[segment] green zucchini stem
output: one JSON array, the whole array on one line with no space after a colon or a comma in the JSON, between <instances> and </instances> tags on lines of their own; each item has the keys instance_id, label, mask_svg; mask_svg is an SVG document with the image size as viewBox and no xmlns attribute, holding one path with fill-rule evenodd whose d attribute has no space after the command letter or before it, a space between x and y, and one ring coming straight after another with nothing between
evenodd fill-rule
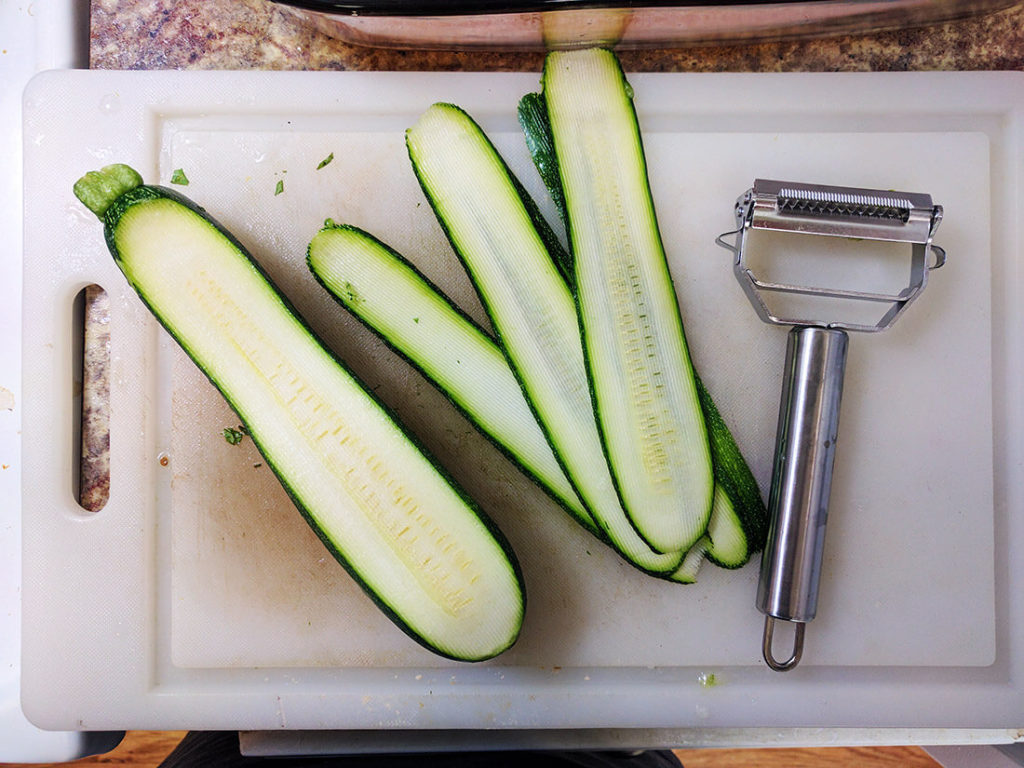
<instances>
[{"instance_id":1,"label":"green zucchini stem","mask_svg":"<svg viewBox=\"0 0 1024 768\"><path fill-rule=\"evenodd\" d=\"M126 164L113 164L103 167L100 171L89 171L75 183L73 189L75 196L101 220L109 206L126 192L143 185L143 180L139 173Z\"/></svg>"}]
</instances>

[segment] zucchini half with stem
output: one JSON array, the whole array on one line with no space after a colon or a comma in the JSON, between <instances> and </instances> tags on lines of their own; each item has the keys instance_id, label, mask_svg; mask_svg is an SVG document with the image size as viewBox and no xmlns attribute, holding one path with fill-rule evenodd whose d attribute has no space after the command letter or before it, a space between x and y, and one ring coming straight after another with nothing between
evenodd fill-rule
<instances>
[{"instance_id":1,"label":"zucchini half with stem","mask_svg":"<svg viewBox=\"0 0 1024 768\"><path fill-rule=\"evenodd\" d=\"M670 578L685 583L694 583L698 569L705 556L715 564L727 568L739 568L763 548L767 530L767 511L758 486L727 425L695 370L695 380L709 436L715 483L714 497L707 531L688 552L679 570ZM529 93L522 98L518 107L518 116L531 157L555 205L559 217L564 224L567 216L559 171L544 96L539 93ZM572 274L572 270L563 270L563 274Z\"/></svg>"},{"instance_id":2,"label":"zucchini half with stem","mask_svg":"<svg viewBox=\"0 0 1024 768\"><path fill-rule=\"evenodd\" d=\"M606 49L593 49L552 52L546 57L542 85L567 213L569 239L575 267L575 289L589 378L602 441L624 507L636 529L655 551L689 549L704 533L710 514L714 485L710 448L675 294L658 229L631 92L615 55Z\"/></svg>"},{"instance_id":3,"label":"zucchini half with stem","mask_svg":"<svg viewBox=\"0 0 1024 768\"><path fill-rule=\"evenodd\" d=\"M639 536L622 508L607 465L594 418L574 303L535 216L535 207L526 203L522 189L481 129L464 111L451 104L434 104L406 133L407 147L416 175L441 225L470 276L510 364L539 423L581 500L605 537L628 561L648 572L664 574L676 571L684 551L657 553Z\"/></svg>"},{"instance_id":4,"label":"zucchini half with stem","mask_svg":"<svg viewBox=\"0 0 1024 768\"><path fill-rule=\"evenodd\" d=\"M103 221L106 241L117 264L146 305L232 405L266 460L319 538L386 614L415 640L441 655L467 662L491 658L509 647L519 634L524 611L522 578L512 552L498 530L342 364L313 335L237 240L194 204L170 189L144 185L136 171L118 164L86 175L75 186L75 194Z\"/></svg>"}]
</instances>

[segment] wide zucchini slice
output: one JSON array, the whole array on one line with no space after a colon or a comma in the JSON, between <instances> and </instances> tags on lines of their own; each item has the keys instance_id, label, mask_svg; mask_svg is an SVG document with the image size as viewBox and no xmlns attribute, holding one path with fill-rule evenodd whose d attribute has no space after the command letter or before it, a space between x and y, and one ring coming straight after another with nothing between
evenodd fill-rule
<instances>
[{"instance_id":1,"label":"wide zucchini slice","mask_svg":"<svg viewBox=\"0 0 1024 768\"><path fill-rule=\"evenodd\" d=\"M594 533L598 530L561 468L541 430L502 351L495 341L405 258L373 236L355 227L328 222L311 240L306 259L315 277L341 304L401 356L427 377L475 426L587 529Z\"/></svg>"},{"instance_id":2,"label":"wide zucchini slice","mask_svg":"<svg viewBox=\"0 0 1024 768\"><path fill-rule=\"evenodd\" d=\"M700 564L706 559L724 568L738 568L745 564L751 556L763 548L767 530L767 511L757 483L740 451L730 430L696 371L695 380L709 436L715 482L714 498L707 531L690 550L679 569L671 578L684 583L694 583ZM559 217L564 224L567 219L564 197L544 96L538 92L523 95L518 107L518 117L531 158L554 203ZM568 275L571 289L573 270L561 270Z\"/></svg>"},{"instance_id":3,"label":"wide zucchini slice","mask_svg":"<svg viewBox=\"0 0 1024 768\"><path fill-rule=\"evenodd\" d=\"M323 543L395 623L420 643L443 656L469 661L491 658L511 645L519 633L524 611L523 582L513 554L499 532L347 369L323 347L238 242L194 204L169 189L143 185L139 175L122 165L85 175L76 185L76 194L101 218L110 251L127 279L162 324L225 396L294 502Z\"/></svg>"},{"instance_id":4,"label":"wide zucchini slice","mask_svg":"<svg viewBox=\"0 0 1024 768\"><path fill-rule=\"evenodd\" d=\"M567 211L569 237L574 260L576 297L585 345L585 357L603 444L623 505L640 535L657 551L687 550L703 533L709 519L714 485L709 444L674 290L659 233L631 93L615 55L604 49L551 52L544 63L543 88Z\"/></svg>"},{"instance_id":5,"label":"wide zucchini slice","mask_svg":"<svg viewBox=\"0 0 1024 768\"><path fill-rule=\"evenodd\" d=\"M519 185L484 133L464 111L450 104L435 104L406 132L407 148L417 177L456 253L464 264L488 314L507 359L555 453L592 518L611 544L633 564L652 573L672 573L681 561L683 552L655 552L636 532L622 508L609 471L593 413L575 305Z\"/></svg>"}]
</instances>

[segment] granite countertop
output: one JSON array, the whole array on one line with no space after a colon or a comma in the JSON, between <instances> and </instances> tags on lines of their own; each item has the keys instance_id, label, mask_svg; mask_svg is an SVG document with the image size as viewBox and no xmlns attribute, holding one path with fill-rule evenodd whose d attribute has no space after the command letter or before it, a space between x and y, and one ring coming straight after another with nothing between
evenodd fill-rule
<instances>
[{"instance_id":1,"label":"granite countertop","mask_svg":"<svg viewBox=\"0 0 1024 768\"><path fill-rule=\"evenodd\" d=\"M441 70L540 71L541 53L421 51L406 51L368 48L347 44L323 34L298 20L287 10L263 0L93 0L91 11L91 67L106 69L226 69ZM621 57L628 71L873 71L902 70L1024 70L1024 3L968 19L902 30L821 39L721 46L700 46L622 52Z\"/></svg>"}]
</instances>

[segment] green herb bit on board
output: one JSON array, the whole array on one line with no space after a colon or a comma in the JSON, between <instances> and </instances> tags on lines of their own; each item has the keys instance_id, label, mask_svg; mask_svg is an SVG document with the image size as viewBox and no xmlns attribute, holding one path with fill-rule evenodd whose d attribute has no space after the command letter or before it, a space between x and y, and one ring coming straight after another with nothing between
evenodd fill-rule
<instances>
[{"instance_id":1,"label":"green herb bit on board","mask_svg":"<svg viewBox=\"0 0 1024 768\"><path fill-rule=\"evenodd\" d=\"M240 425L236 428L228 427L223 429L223 434L225 441L232 445L238 445L248 433L245 427Z\"/></svg>"}]
</instances>

